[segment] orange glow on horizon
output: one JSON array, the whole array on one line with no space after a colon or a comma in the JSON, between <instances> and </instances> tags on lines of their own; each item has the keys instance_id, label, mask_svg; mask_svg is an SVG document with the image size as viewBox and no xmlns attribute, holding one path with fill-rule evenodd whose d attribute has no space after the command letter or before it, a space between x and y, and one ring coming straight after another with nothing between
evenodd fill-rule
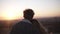
<instances>
[{"instance_id":1,"label":"orange glow on horizon","mask_svg":"<svg viewBox=\"0 0 60 34\"><path fill-rule=\"evenodd\" d=\"M0 20L14 20L14 19L20 19L21 18L22 19L23 18L23 12L27 8L33 9L35 13L35 15L34 18L40 18L40 17L55 17L55 16L58 16L59 17L60 16L60 10L59 10L60 8L59 7L60 7L60 4L59 3L60 3L58 0L48 0L46 1L46 0L17 0L15 1L15 0L0 0L0 4L2 5L0 6ZM48 2L47 2L48 1Z\"/></svg>"},{"instance_id":2,"label":"orange glow on horizon","mask_svg":"<svg viewBox=\"0 0 60 34\"><path fill-rule=\"evenodd\" d=\"M2 12L2 17L0 17L0 20L10 20L21 19L22 16L20 11L19 13L17 12L11 11L7 11L3 13Z\"/></svg>"}]
</instances>

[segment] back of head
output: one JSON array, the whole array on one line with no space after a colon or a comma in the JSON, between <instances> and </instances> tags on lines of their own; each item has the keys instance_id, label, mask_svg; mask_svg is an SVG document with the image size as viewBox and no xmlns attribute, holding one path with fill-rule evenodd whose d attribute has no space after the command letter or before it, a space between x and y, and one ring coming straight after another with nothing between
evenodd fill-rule
<instances>
[{"instance_id":1,"label":"back of head","mask_svg":"<svg viewBox=\"0 0 60 34\"><path fill-rule=\"evenodd\" d=\"M33 10L31 9L25 9L23 13L24 13L24 18L28 19L32 19L34 14Z\"/></svg>"}]
</instances>

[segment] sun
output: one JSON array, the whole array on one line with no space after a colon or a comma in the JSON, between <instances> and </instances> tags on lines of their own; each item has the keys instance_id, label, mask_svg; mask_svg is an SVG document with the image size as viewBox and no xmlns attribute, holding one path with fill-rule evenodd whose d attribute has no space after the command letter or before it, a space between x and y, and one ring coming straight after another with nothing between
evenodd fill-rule
<instances>
[{"instance_id":1,"label":"sun","mask_svg":"<svg viewBox=\"0 0 60 34\"><path fill-rule=\"evenodd\" d=\"M7 20L13 20L18 18L18 17L16 13L12 11L7 11L9 12L5 12L4 15L4 19Z\"/></svg>"},{"instance_id":2,"label":"sun","mask_svg":"<svg viewBox=\"0 0 60 34\"><path fill-rule=\"evenodd\" d=\"M8 19L14 19L15 15L15 13L11 12L7 12L6 17Z\"/></svg>"}]
</instances>

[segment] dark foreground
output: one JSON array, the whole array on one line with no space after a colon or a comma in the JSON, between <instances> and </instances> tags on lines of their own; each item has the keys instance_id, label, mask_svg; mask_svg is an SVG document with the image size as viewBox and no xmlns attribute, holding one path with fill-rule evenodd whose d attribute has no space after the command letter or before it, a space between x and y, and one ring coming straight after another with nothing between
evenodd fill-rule
<instances>
[{"instance_id":1,"label":"dark foreground","mask_svg":"<svg viewBox=\"0 0 60 34\"><path fill-rule=\"evenodd\" d=\"M60 34L60 17L58 18L54 17L56 18L46 18L40 19L38 18L36 19L40 22L47 28L49 33L52 34ZM0 19L0 34L9 34L11 30L13 25L20 21L21 20L15 20L5 21L1 21Z\"/></svg>"}]
</instances>

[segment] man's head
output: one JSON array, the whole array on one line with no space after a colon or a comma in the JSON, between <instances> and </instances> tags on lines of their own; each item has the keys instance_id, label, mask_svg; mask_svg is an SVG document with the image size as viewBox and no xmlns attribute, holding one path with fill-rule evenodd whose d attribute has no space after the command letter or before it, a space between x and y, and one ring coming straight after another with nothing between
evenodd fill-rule
<instances>
[{"instance_id":1,"label":"man's head","mask_svg":"<svg viewBox=\"0 0 60 34\"><path fill-rule=\"evenodd\" d=\"M24 12L24 18L27 19L32 19L34 15L34 13L32 9L28 9L24 10L23 14Z\"/></svg>"}]
</instances>

